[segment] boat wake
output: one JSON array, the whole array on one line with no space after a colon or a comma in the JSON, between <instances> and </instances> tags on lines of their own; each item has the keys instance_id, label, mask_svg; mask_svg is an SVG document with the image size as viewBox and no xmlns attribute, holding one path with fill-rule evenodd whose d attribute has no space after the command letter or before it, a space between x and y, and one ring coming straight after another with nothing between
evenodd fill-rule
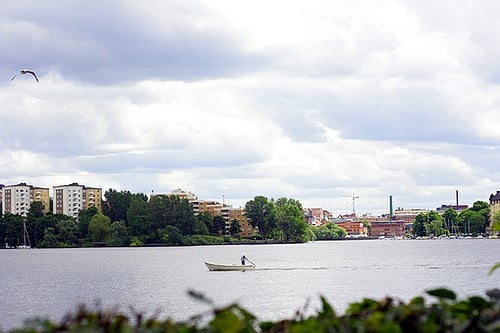
<instances>
[{"instance_id":1,"label":"boat wake","mask_svg":"<svg viewBox=\"0 0 500 333\"><path fill-rule=\"evenodd\" d=\"M257 268L254 270L259 271L284 271L303 270L326 270L329 268L325 267L280 267L278 268Z\"/></svg>"}]
</instances>

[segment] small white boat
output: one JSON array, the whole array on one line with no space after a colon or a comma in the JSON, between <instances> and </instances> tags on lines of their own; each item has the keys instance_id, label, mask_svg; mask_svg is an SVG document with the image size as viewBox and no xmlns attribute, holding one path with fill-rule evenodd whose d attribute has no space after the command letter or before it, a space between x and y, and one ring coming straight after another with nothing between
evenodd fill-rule
<instances>
[{"instance_id":1,"label":"small white boat","mask_svg":"<svg viewBox=\"0 0 500 333\"><path fill-rule=\"evenodd\" d=\"M245 265L237 264L220 264L205 262L205 264L209 270L210 271L238 271L255 270L256 265L252 264Z\"/></svg>"}]
</instances>

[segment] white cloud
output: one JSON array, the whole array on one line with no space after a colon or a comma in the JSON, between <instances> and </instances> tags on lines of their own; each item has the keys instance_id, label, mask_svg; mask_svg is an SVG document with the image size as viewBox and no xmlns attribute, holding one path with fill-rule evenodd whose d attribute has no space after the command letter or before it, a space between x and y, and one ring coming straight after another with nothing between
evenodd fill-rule
<instances>
[{"instance_id":1,"label":"white cloud","mask_svg":"<svg viewBox=\"0 0 500 333\"><path fill-rule=\"evenodd\" d=\"M0 44L5 46L0 58L0 102L0 124L1 183L27 182L47 187L76 181L94 186L144 192L167 192L178 187L197 193L199 197L221 200L223 194L227 203L242 205L256 195L297 197L306 206L321 207L342 213L351 211L349 196L356 192L359 212L387 212L389 195L393 195L398 206L432 208L453 200L456 188L464 193L463 201L487 200L490 193L498 190L499 123L498 58L500 47L495 38L500 26L494 16L497 4L485 0L475 4L448 2L430 5L415 1L318 1L282 4L260 1L244 4L232 2L152 1L138 3L49 1L41 8L29 0L6 4L0 14ZM25 66L37 70L40 84L25 75L9 81L13 74Z\"/></svg>"}]
</instances>

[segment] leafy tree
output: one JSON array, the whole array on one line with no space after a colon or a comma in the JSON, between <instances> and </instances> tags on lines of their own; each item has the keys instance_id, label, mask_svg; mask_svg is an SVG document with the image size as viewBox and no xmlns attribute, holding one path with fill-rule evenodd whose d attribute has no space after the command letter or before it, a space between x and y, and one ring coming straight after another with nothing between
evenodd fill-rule
<instances>
[{"instance_id":1,"label":"leafy tree","mask_svg":"<svg viewBox=\"0 0 500 333\"><path fill-rule=\"evenodd\" d=\"M98 214L93 216L89 224L89 233L92 240L96 243L101 243L106 242L107 237L109 233L111 221L109 217L102 214Z\"/></svg>"},{"instance_id":2,"label":"leafy tree","mask_svg":"<svg viewBox=\"0 0 500 333\"><path fill-rule=\"evenodd\" d=\"M486 220L484 216L484 212L480 211L476 211L471 209L465 209L459 216L459 222L462 227L463 234L471 234L476 235L484 233L486 230Z\"/></svg>"},{"instance_id":3,"label":"leafy tree","mask_svg":"<svg viewBox=\"0 0 500 333\"><path fill-rule=\"evenodd\" d=\"M30 207L27 216L33 218L39 218L44 216L45 215L44 210L44 206L42 202L40 201L33 201L30 205Z\"/></svg>"},{"instance_id":4,"label":"leafy tree","mask_svg":"<svg viewBox=\"0 0 500 333\"><path fill-rule=\"evenodd\" d=\"M165 229L160 229L159 232L161 236L162 241L167 244L170 245L182 245L183 243L183 236L180 230L174 226L170 225L169 225L164 228Z\"/></svg>"},{"instance_id":5,"label":"leafy tree","mask_svg":"<svg viewBox=\"0 0 500 333\"><path fill-rule=\"evenodd\" d=\"M207 225L201 220L195 217L195 219L193 227L193 232L194 234L203 235L208 235L209 233Z\"/></svg>"},{"instance_id":6,"label":"leafy tree","mask_svg":"<svg viewBox=\"0 0 500 333\"><path fill-rule=\"evenodd\" d=\"M124 221L127 223L128 212L131 202L134 197L143 201L143 202L147 202L147 196L141 193L133 194L129 191L120 191L120 192L110 189L104 193L105 200L102 206L103 214L109 217L113 221Z\"/></svg>"},{"instance_id":7,"label":"leafy tree","mask_svg":"<svg viewBox=\"0 0 500 333\"><path fill-rule=\"evenodd\" d=\"M239 221L235 219L233 219L232 221L231 219L229 230L230 235L235 236L239 236L242 230Z\"/></svg>"},{"instance_id":8,"label":"leafy tree","mask_svg":"<svg viewBox=\"0 0 500 333\"><path fill-rule=\"evenodd\" d=\"M146 211L148 204L142 195L133 195L130 201L130 205L127 211L127 215L128 221L126 224L128 230L129 236L138 238L142 242L146 242L150 240L154 240L156 236L154 232L154 227L152 222L147 217Z\"/></svg>"},{"instance_id":9,"label":"leafy tree","mask_svg":"<svg viewBox=\"0 0 500 333\"><path fill-rule=\"evenodd\" d=\"M86 239L89 235L88 231L90 222L93 217L99 213L98 209L94 206L92 206L87 209L81 210L79 211L78 216L78 237L81 239Z\"/></svg>"},{"instance_id":10,"label":"leafy tree","mask_svg":"<svg viewBox=\"0 0 500 333\"><path fill-rule=\"evenodd\" d=\"M298 200L286 198L279 198L274 205L274 213L276 225L282 232L284 240L288 241L292 240L293 241L304 239L305 234L308 227L304 215L303 209L301 204Z\"/></svg>"},{"instance_id":11,"label":"leafy tree","mask_svg":"<svg viewBox=\"0 0 500 333\"><path fill-rule=\"evenodd\" d=\"M212 215L208 212L201 212L195 217L196 219L197 220L205 224L207 228L209 233L216 234L215 228L213 223L213 219Z\"/></svg>"},{"instance_id":12,"label":"leafy tree","mask_svg":"<svg viewBox=\"0 0 500 333\"><path fill-rule=\"evenodd\" d=\"M213 217L213 233L217 233L217 234L221 235L225 234L226 226L226 222L222 216L218 215L217 215Z\"/></svg>"},{"instance_id":13,"label":"leafy tree","mask_svg":"<svg viewBox=\"0 0 500 333\"><path fill-rule=\"evenodd\" d=\"M109 233L108 242L107 244L111 246L127 246L130 242L130 240L127 228L124 222L125 221L116 221L111 224Z\"/></svg>"},{"instance_id":14,"label":"leafy tree","mask_svg":"<svg viewBox=\"0 0 500 333\"><path fill-rule=\"evenodd\" d=\"M458 225L458 214L454 209L450 208L448 208L443 215L444 225L445 229L450 233L454 233L457 231Z\"/></svg>"},{"instance_id":15,"label":"leafy tree","mask_svg":"<svg viewBox=\"0 0 500 333\"><path fill-rule=\"evenodd\" d=\"M6 213L3 218L4 223L5 227L5 242L10 247L14 246L18 246L23 244L23 240L24 228L23 223L25 222L25 218L20 215L16 214Z\"/></svg>"},{"instance_id":16,"label":"leafy tree","mask_svg":"<svg viewBox=\"0 0 500 333\"><path fill-rule=\"evenodd\" d=\"M427 236L426 231L426 225L428 222L428 215L425 213L421 213L416 216L415 221L413 224L413 235L420 237Z\"/></svg>"},{"instance_id":17,"label":"leafy tree","mask_svg":"<svg viewBox=\"0 0 500 333\"><path fill-rule=\"evenodd\" d=\"M500 232L500 212L498 212L493 215L493 231L497 233Z\"/></svg>"},{"instance_id":18,"label":"leafy tree","mask_svg":"<svg viewBox=\"0 0 500 333\"><path fill-rule=\"evenodd\" d=\"M431 211L426 215L428 216L427 220L427 224L425 226L427 235L433 235L438 236L444 234L444 227L443 217L439 215L436 211Z\"/></svg>"},{"instance_id":19,"label":"leafy tree","mask_svg":"<svg viewBox=\"0 0 500 333\"><path fill-rule=\"evenodd\" d=\"M58 221L56 225L56 238L59 244L58 246L65 247L69 247L76 246L77 244L78 227L76 223L73 218L67 216L66 218Z\"/></svg>"},{"instance_id":20,"label":"leafy tree","mask_svg":"<svg viewBox=\"0 0 500 333\"><path fill-rule=\"evenodd\" d=\"M329 222L324 224L319 227L313 226L311 226L311 229L314 234L318 240L325 240L344 239L347 234L346 230L338 226L337 224Z\"/></svg>"},{"instance_id":21,"label":"leafy tree","mask_svg":"<svg viewBox=\"0 0 500 333\"><path fill-rule=\"evenodd\" d=\"M51 227L48 227L48 228L44 230L43 240L41 241L40 246L40 247L53 248L58 247L59 243L57 239L55 228Z\"/></svg>"},{"instance_id":22,"label":"leafy tree","mask_svg":"<svg viewBox=\"0 0 500 333\"><path fill-rule=\"evenodd\" d=\"M175 227L184 235L192 234L195 219L192 206L187 199L179 197L175 195L159 195L151 197L146 210L148 220L151 221L155 230L162 229L169 225Z\"/></svg>"},{"instance_id":23,"label":"leafy tree","mask_svg":"<svg viewBox=\"0 0 500 333\"><path fill-rule=\"evenodd\" d=\"M246 216L250 218L250 221L253 227L258 229L258 232L266 239L268 235L275 226L273 212L273 202L265 197L263 196L257 196L252 200L248 201L245 205Z\"/></svg>"},{"instance_id":24,"label":"leafy tree","mask_svg":"<svg viewBox=\"0 0 500 333\"><path fill-rule=\"evenodd\" d=\"M5 222L2 214L0 214L0 247L4 247L5 245L6 236L5 231L6 227L5 226ZM1 200L0 202L0 210L1 208ZM1 213L1 209L0 212Z\"/></svg>"},{"instance_id":25,"label":"leafy tree","mask_svg":"<svg viewBox=\"0 0 500 333\"><path fill-rule=\"evenodd\" d=\"M68 216L61 214L49 214L42 217L36 219L34 226L32 244L36 247L45 247L45 237L46 233L45 232L48 228L52 228L54 232L54 236L57 223L60 220L67 218Z\"/></svg>"},{"instance_id":26,"label":"leafy tree","mask_svg":"<svg viewBox=\"0 0 500 333\"><path fill-rule=\"evenodd\" d=\"M479 213L483 216L484 220L484 230L482 229L477 231L477 234L481 234L486 232L486 227L490 225L490 212L489 205L487 202L483 201L475 201L471 209Z\"/></svg>"}]
</instances>

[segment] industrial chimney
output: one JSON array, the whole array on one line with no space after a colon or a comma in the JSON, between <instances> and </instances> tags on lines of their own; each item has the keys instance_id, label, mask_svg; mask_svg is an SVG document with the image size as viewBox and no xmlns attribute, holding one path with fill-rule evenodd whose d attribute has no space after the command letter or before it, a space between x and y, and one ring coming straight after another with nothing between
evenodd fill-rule
<instances>
[{"instance_id":1,"label":"industrial chimney","mask_svg":"<svg viewBox=\"0 0 500 333\"><path fill-rule=\"evenodd\" d=\"M392 221L393 213L393 204L392 195L390 195L390 218Z\"/></svg>"}]
</instances>

